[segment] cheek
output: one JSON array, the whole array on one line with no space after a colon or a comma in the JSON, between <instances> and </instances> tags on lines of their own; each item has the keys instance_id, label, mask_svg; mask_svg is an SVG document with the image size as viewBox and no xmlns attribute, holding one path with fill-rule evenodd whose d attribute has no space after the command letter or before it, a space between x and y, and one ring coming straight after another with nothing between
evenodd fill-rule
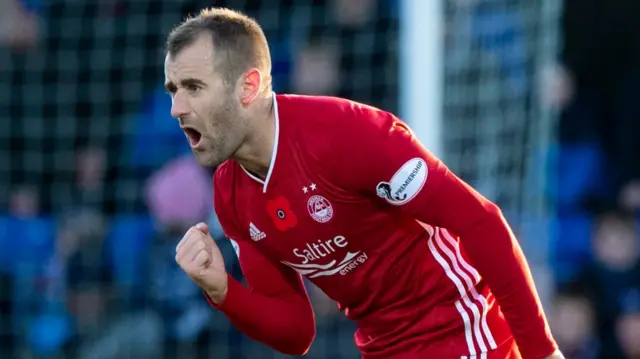
<instances>
[{"instance_id":1,"label":"cheek","mask_svg":"<svg viewBox=\"0 0 640 359\"><path fill-rule=\"evenodd\" d=\"M230 106L225 106L221 112L220 110L219 117L222 126L226 130L230 131L234 131L242 130L244 124L241 117L239 116L239 112L234 108Z\"/></svg>"},{"instance_id":2,"label":"cheek","mask_svg":"<svg viewBox=\"0 0 640 359\"><path fill-rule=\"evenodd\" d=\"M209 102L197 99L199 100L193 103L193 110L197 117L204 127L208 132L212 132L218 125L219 119L219 115L216 111L214 106Z\"/></svg>"},{"instance_id":3,"label":"cheek","mask_svg":"<svg viewBox=\"0 0 640 359\"><path fill-rule=\"evenodd\" d=\"M212 142L219 146L228 140L231 135L234 131L233 125L233 121L229 121L227 115L211 108L202 114L202 120L207 133L207 137L211 139Z\"/></svg>"}]
</instances>

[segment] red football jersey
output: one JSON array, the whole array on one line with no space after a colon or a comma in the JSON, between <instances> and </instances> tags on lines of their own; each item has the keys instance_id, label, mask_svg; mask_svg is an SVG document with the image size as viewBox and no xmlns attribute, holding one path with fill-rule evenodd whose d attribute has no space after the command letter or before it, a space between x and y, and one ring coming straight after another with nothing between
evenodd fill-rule
<instances>
[{"instance_id":1,"label":"red football jersey","mask_svg":"<svg viewBox=\"0 0 640 359\"><path fill-rule=\"evenodd\" d=\"M249 288L230 278L227 298L218 307L247 335L286 353L303 353L314 333L313 316L300 275L306 277L333 299L359 327L354 340L365 358L491 358L515 342L524 358L543 358L556 349L522 252L498 208L459 179L421 145L406 125L390 113L347 100L327 97L276 95L276 135L270 168L264 181L232 161L226 161L214 174L215 208L224 231L232 241Z\"/></svg>"}]
</instances>

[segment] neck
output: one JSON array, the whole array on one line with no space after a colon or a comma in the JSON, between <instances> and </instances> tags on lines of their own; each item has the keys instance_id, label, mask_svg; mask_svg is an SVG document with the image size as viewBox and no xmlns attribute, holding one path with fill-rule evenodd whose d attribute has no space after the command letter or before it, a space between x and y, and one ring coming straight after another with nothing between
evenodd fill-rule
<instances>
[{"instance_id":1,"label":"neck","mask_svg":"<svg viewBox=\"0 0 640 359\"><path fill-rule=\"evenodd\" d=\"M270 166L275 140L275 114L273 101L273 97L270 93L267 98L267 96L256 99L256 112L249 121L250 128L246 140L233 157L233 160L249 171L262 179L266 178Z\"/></svg>"}]
</instances>

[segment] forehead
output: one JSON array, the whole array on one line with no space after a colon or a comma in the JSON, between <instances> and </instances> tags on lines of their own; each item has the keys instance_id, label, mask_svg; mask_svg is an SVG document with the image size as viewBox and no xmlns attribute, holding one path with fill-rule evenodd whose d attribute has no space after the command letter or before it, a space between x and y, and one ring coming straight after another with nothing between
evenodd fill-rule
<instances>
[{"instance_id":1,"label":"forehead","mask_svg":"<svg viewBox=\"0 0 640 359\"><path fill-rule=\"evenodd\" d=\"M214 74L214 56L212 43L208 37L204 36L200 36L195 42L185 47L179 52L172 57L169 53L165 58L165 75L167 78L195 77L200 77Z\"/></svg>"}]
</instances>

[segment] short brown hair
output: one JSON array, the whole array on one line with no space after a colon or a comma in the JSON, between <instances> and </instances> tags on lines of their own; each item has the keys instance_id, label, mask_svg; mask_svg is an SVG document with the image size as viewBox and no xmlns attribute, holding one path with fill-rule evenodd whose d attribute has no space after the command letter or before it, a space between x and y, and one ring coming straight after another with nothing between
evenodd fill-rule
<instances>
[{"instance_id":1,"label":"short brown hair","mask_svg":"<svg viewBox=\"0 0 640 359\"><path fill-rule=\"evenodd\" d=\"M175 56L186 47L194 43L200 36L207 35L211 36L215 51L220 51L222 56L217 56L217 64L224 80L231 86L245 70L254 67L260 70L263 76L263 86L262 91L271 91L271 59L268 44L263 30L255 20L237 11L225 8L209 8L201 11L199 15L188 18L172 30L167 39L165 52L170 56Z\"/></svg>"}]
</instances>

